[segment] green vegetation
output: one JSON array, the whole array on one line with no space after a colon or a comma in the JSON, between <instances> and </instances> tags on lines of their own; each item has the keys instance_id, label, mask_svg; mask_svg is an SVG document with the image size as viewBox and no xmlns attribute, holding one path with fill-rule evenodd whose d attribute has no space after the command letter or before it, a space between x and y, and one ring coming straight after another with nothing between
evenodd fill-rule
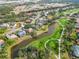
<instances>
[{"instance_id":1,"label":"green vegetation","mask_svg":"<svg viewBox=\"0 0 79 59\"><path fill-rule=\"evenodd\" d=\"M13 8L9 6L8 6L0 6L0 15L5 15L11 13L9 12L13 10Z\"/></svg>"},{"instance_id":2,"label":"green vegetation","mask_svg":"<svg viewBox=\"0 0 79 59\"><path fill-rule=\"evenodd\" d=\"M79 8L75 9L69 10L67 10L64 12L63 13L64 15L69 14L79 13Z\"/></svg>"},{"instance_id":3,"label":"green vegetation","mask_svg":"<svg viewBox=\"0 0 79 59\"><path fill-rule=\"evenodd\" d=\"M0 34L4 34L2 33L6 32L6 28L1 28L0 30Z\"/></svg>"},{"instance_id":4,"label":"green vegetation","mask_svg":"<svg viewBox=\"0 0 79 59\"><path fill-rule=\"evenodd\" d=\"M31 46L35 47L40 50L45 50L45 46L44 46L46 41L49 40L53 40L49 43L48 43L50 47L51 48L52 48L57 52L58 51L57 46L58 45L54 45L57 43L52 41L55 40L59 39L62 31L62 27L59 25L58 24L53 34L49 36L46 36L36 41L35 41L28 45L28 47ZM68 22L67 18L62 18L58 21L61 22L65 27ZM63 22L64 22L64 23L63 24ZM53 42L53 43L52 44L52 42Z\"/></svg>"},{"instance_id":5,"label":"green vegetation","mask_svg":"<svg viewBox=\"0 0 79 59\"><path fill-rule=\"evenodd\" d=\"M74 26L72 25L76 24L69 19L67 18L61 18L57 21L59 21L58 24L56 25L56 29L54 31L50 36L46 36L35 41L30 44L24 48L23 46L23 49L27 49L31 47L31 51L33 47L34 48L38 50L37 51L41 53L40 50L42 51L46 51L50 52L48 54L52 57L50 58L55 58L51 56L53 56L53 53L55 55L56 54L57 56L58 52L58 40L60 37L63 29L61 25L59 23L60 23L64 26L65 30L63 37L62 36L63 43L61 43L61 47L62 51L60 52L64 53L62 52L67 50L68 51L70 46L73 44L72 40L76 39L76 35L75 30L70 30L74 28ZM49 50L46 49L45 46L46 41L47 41L50 40L47 44L47 47ZM52 55L50 55L50 53L52 50ZM67 31L71 31L71 33L69 32ZM43 58L42 56L41 59ZM31 53L30 51L29 53ZM71 25L70 26L70 24L71 24ZM68 36L68 34L69 34L69 35ZM71 34L71 35L70 36L70 34ZM70 39L71 39L71 40L70 41ZM65 48L65 49L64 50L64 48ZM33 53L33 52L32 51L32 53Z\"/></svg>"}]
</instances>

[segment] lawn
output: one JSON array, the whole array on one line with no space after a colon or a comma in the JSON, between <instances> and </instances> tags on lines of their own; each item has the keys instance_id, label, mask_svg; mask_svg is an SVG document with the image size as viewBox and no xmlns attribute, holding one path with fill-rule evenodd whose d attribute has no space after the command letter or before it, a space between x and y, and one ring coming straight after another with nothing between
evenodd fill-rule
<instances>
[{"instance_id":1,"label":"lawn","mask_svg":"<svg viewBox=\"0 0 79 59\"><path fill-rule=\"evenodd\" d=\"M0 34L2 34L6 32L8 30L4 28L3 28L1 29L0 30Z\"/></svg>"},{"instance_id":2,"label":"lawn","mask_svg":"<svg viewBox=\"0 0 79 59\"><path fill-rule=\"evenodd\" d=\"M58 24L55 29L54 34L53 32L50 36L46 36L33 42L26 47L31 46L33 46L39 49L43 50L44 49L44 45L47 40L51 40L51 39L55 40L59 39L62 31L62 27ZM67 18L62 18L58 20L60 21L58 22L60 22L65 26L68 22ZM51 48L52 46L53 44L54 46L54 43L50 43Z\"/></svg>"},{"instance_id":3,"label":"lawn","mask_svg":"<svg viewBox=\"0 0 79 59\"><path fill-rule=\"evenodd\" d=\"M79 7L78 9L66 10L64 13L63 11L64 15L69 14L73 13L71 14L76 13L78 13L79 11Z\"/></svg>"}]
</instances>

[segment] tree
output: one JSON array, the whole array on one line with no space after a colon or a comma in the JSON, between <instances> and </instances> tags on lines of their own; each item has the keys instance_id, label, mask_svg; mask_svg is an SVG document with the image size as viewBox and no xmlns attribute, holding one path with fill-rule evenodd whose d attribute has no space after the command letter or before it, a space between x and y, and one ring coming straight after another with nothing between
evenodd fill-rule
<instances>
[{"instance_id":1,"label":"tree","mask_svg":"<svg viewBox=\"0 0 79 59\"><path fill-rule=\"evenodd\" d=\"M0 6L0 14L3 15L9 14L10 12L11 10L12 12L13 8L9 6Z\"/></svg>"},{"instance_id":2,"label":"tree","mask_svg":"<svg viewBox=\"0 0 79 59\"><path fill-rule=\"evenodd\" d=\"M24 27L25 29L32 28L32 25L30 24L26 24Z\"/></svg>"},{"instance_id":3,"label":"tree","mask_svg":"<svg viewBox=\"0 0 79 59\"><path fill-rule=\"evenodd\" d=\"M74 31L72 31L71 35L70 33L70 37L72 40L76 40L77 38L76 32Z\"/></svg>"}]
</instances>

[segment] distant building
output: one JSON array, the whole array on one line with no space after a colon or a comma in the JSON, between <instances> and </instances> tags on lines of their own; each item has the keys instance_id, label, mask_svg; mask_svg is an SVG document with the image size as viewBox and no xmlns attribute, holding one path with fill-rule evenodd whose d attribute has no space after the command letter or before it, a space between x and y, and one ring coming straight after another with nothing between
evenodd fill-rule
<instances>
[{"instance_id":1,"label":"distant building","mask_svg":"<svg viewBox=\"0 0 79 59\"><path fill-rule=\"evenodd\" d=\"M20 37L21 37L27 34L26 33L25 31L20 31L16 34Z\"/></svg>"},{"instance_id":2,"label":"distant building","mask_svg":"<svg viewBox=\"0 0 79 59\"><path fill-rule=\"evenodd\" d=\"M6 37L10 39L17 39L19 37L14 34L6 34Z\"/></svg>"}]
</instances>

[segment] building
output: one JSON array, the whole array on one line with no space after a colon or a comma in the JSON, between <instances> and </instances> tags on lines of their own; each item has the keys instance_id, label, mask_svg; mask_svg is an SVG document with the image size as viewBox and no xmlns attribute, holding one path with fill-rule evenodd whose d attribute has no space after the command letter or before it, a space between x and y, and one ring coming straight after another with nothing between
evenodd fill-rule
<instances>
[{"instance_id":1,"label":"building","mask_svg":"<svg viewBox=\"0 0 79 59\"><path fill-rule=\"evenodd\" d=\"M36 24L39 26L41 26L47 23L48 21L48 20L44 18L39 18L41 19L36 20Z\"/></svg>"},{"instance_id":2,"label":"building","mask_svg":"<svg viewBox=\"0 0 79 59\"><path fill-rule=\"evenodd\" d=\"M29 19L24 22L28 23L31 23L32 21L33 20Z\"/></svg>"},{"instance_id":3,"label":"building","mask_svg":"<svg viewBox=\"0 0 79 59\"><path fill-rule=\"evenodd\" d=\"M29 33L32 33L33 31L32 27L31 29L30 27L28 30Z\"/></svg>"},{"instance_id":4,"label":"building","mask_svg":"<svg viewBox=\"0 0 79 59\"><path fill-rule=\"evenodd\" d=\"M5 43L4 40L0 39L0 48L2 48L3 47Z\"/></svg>"},{"instance_id":5,"label":"building","mask_svg":"<svg viewBox=\"0 0 79 59\"><path fill-rule=\"evenodd\" d=\"M77 17L76 22L79 23L79 18L78 19Z\"/></svg>"},{"instance_id":6,"label":"building","mask_svg":"<svg viewBox=\"0 0 79 59\"><path fill-rule=\"evenodd\" d=\"M6 37L9 39L17 39L19 37L14 34L6 34Z\"/></svg>"},{"instance_id":7,"label":"building","mask_svg":"<svg viewBox=\"0 0 79 59\"><path fill-rule=\"evenodd\" d=\"M75 43L79 45L79 39L77 39L76 41L77 42Z\"/></svg>"},{"instance_id":8,"label":"building","mask_svg":"<svg viewBox=\"0 0 79 59\"><path fill-rule=\"evenodd\" d=\"M5 23L1 24L0 23L0 28L9 28L9 24Z\"/></svg>"},{"instance_id":9,"label":"building","mask_svg":"<svg viewBox=\"0 0 79 59\"><path fill-rule=\"evenodd\" d=\"M21 23L19 22L17 22L14 26L14 28L20 28L21 27Z\"/></svg>"},{"instance_id":10,"label":"building","mask_svg":"<svg viewBox=\"0 0 79 59\"><path fill-rule=\"evenodd\" d=\"M76 26L74 27L79 28L79 23L76 23Z\"/></svg>"},{"instance_id":11,"label":"building","mask_svg":"<svg viewBox=\"0 0 79 59\"><path fill-rule=\"evenodd\" d=\"M79 57L79 45L75 45L71 47L71 52L73 53L71 53L73 57Z\"/></svg>"},{"instance_id":12,"label":"building","mask_svg":"<svg viewBox=\"0 0 79 59\"><path fill-rule=\"evenodd\" d=\"M26 33L25 31L20 31L16 34L20 37L21 37L27 34Z\"/></svg>"}]
</instances>

